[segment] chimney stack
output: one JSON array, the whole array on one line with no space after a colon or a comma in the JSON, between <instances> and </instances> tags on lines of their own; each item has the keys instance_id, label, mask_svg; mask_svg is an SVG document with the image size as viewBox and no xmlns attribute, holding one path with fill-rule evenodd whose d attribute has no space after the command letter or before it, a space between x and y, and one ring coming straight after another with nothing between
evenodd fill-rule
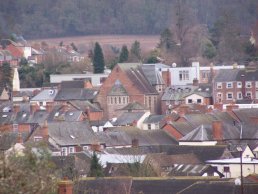
<instances>
[{"instance_id":1,"label":"chimney stack","mask_svg":"<svg viewBox=\"0 0 258 194\"><path fill-rule=\"evenodd\" d=\"M226 111L228 112L232 112L234 110L239 108L239 106L235 104L231 104L226 106Z\"/></svg>"},{"instance_id":2,"label":"chimney stack","mask_svg":"<svg viewBox=\"0 0 258 194\"><path fill-rule=\"evenodd\" d=\"M163 71L162 73L162 77L165 83L166 88L167 87L171 85L171 79L169 69L167 71Z\"/></svg>"},{"instance_id":3,"label":"chimney stack","mask_svg":"<svg viewBox=\"0 0 258 194\"><path fill-rule=\"evenodd\" d=\"M223 111L223 104L221 103L217 103L215 104L214 105L214 109L216 110Z\"/></svg>"},{"instance_id":4,"label":"chimney stack","mask_svg":"<svg viewBox=\"0 0 258 194\"><path fill-rule=\"evenodd\" d=\"M44 139L48 139L49 134L48 131L48 125L47 120L45 120L43 126L41 128L41 132Z\"/></svg>"},{"instance_id":5,"label":"chimney stack","mask_svg":"<svg viewBox=\"0 0 258 194\"><path fill-rule=\"evenodd\" d=\"M58 183L58 194L73 194L73 182L67 179L69 178L65 177L63 180Z\"/></svg>"},{"instance_id":6,"label":"chimney stack","mask_svg":"<svg viewBox=\"0 0 258 194\"><path fill-rule=\"evenodd\" d=\"M218 120L214 121L212 123L212 129L213 139L216 140L222 140L223 136L222 129L222 121Z\"/></svg>"},{"instance_id":7,"label":"chimney stack","mask_svg":"<svg viewBox=\"0 0 258 194\"><path fill-rule=\"evenodd\" d=\"M30 106L30 112L32 116L39 108L37 104L36 103L32 103Z\"/></svg>"},{"instance_id":8,"label":"chimney stack","mask_svg":"<svg viewBox=\"0 0 258 194\"><path fill-rule=\"evenodd\" d=\"M133 139L132 140L132 147L139 147L139 140L135 138Z\"/></svg>"},{"instance_id":9,"label":"chimney stack","mask_svg":"<svg viewBox=\"0 0 258 194\"><path fill-rule=\"evenodd\" d=\"M199 86L199 81L196 77L194 80L193 78L193 86Z\"/></svg>"},{"instance_id":10,"label":"chimney stack","mask_svg":"<svg viewBox=\"0 0 258 194\"><path fill-rule=\"evenodd\" d=\"M18 133L17 140L16 144L17 143L18 143L22 144L23 142L22 134L20 133Z\"/></svg>"},{"instance_id":11,"label":"chimney stack","mask_svg":"<svg viewBox=\"0 0 258 194\"><path fill-rule=\"evenodd\" d=\"M101 152L101 145L98 143L93 143L95 144L91 144L91 150L95 152Z\"/></svg>"},{"instance_id":12,"label":"chimney stack","mask_svg":"<svg viewBox=\"0 0 258 194\"><path fill-rule=\"evenodd\" d=\"M13 107L13 112L16 113L20 112L20 105L18 104L14 104Z\"/></svg>"},{"instance_id":13,"label":"chimney stack","mask_svg":"<svg viewBox=\"0 0 258 194\"><path fill-rule=\"evenodd\" d=\"M46 106L46 110L48 113L52 112L53 108L53 102L47 102Z\"/></svg>"},{"instance_id":14,"label":"chimney stack","mask_svg":"<svg viewBox=\"0 0 258 194\"><path fill-rule=\"evenodd\" d=\"M92 89L93 87L90 81L89 80L85 80L84 83L84 88L87 89Z\"/></svg>"}]
</instances>

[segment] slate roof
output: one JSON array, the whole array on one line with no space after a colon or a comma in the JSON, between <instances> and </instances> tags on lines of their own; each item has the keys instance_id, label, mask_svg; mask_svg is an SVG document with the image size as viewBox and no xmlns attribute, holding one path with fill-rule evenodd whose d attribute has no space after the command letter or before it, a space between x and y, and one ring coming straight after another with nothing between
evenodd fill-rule
<instances>
[{"instance_id":1,"label":"slate roof","mask_svg":"<svg viewBox=\"0 0 258 194\"><path fill-rule=\"evenodd\" d=\"M152 65L142 65L141 67L146 77L151 85L164 85L164 81L162 77L160 72L156 69L156 65L154 64Z\"/></svg>"},{"instance_id":2,"label":"slate roof","mask_svg":"<svg viewBox=\"0 0 258 194\"><path fill-rule=\"evenodd\" d=\"M98 132L98 136L101 141L101 142L105 142L107 147L121 146L132 145L132 140L136 138L139 142L139 146L161 145L168 145L177 144L176 140L171 137L165 132L161 130L141 130L137 128L133 127L114 127L116 128L111 128L103 132Z\"/></svg>"},{"instance_id":3,"label":"slate roof","mask_svg":"<svg viewBox=\"0 0 258 194\"><path fill-rule=\"evenodd\" d=\"M213 130L211 125L201 125L180 139L180 141L214 141L213 133L212 130ZM230 125L224 124L222 126L222 138L223 140L234 139L238 139L240 138L240 134L239 130L235 127Z\"/></svg>"},{"instance_id":4,"label":"slate roof","mask_svg":"<svg viewBox=\"0 0 258 194\"><path fill-rule=\"evenodd\" d=\"M127 75L129 79L133 82L135 88L136 86L138 90L145 94L147 94L158 95L158 93L154 87L152 86L144 74L144 73L142 69L139 64L129 63L125 63L121 64L121 63L117 65L127 74Z\"/></svg>"},{"instance_id":5,"label":"slate roof","mask_svg":"<svg viewBox=\"0 0 258 194\"><path fill-rule=\"evenodd\" d=\"M84 80L74 80L72 81L62 81L61 84L61 89L68 88L84 88Z\"/></svg>"},{"instance_id":6,"label":"slate roof","mask_svg":"<svg viewBox=\"0 0 258 194\"><path fill-rule=\"evenodd\" d=\"M14 116L12 112L0 112L0 123L1 125L10 124L13 122Z\"/></svg>"},{"instance_id":7,"label":"slate roof","mask_svg":"<svg viewBox=\"0 0 258 194\"><path fill-rule=\"evenodd\" d=\"M98 90L91 89L73 88L63 88L65 89L61 89L57 94L55 98L56 101L61 101L78 100L93 100L96 96L98 92L96 91Z\"/></svg>"},{"instance_id":8,"label":"slate roof","mask_svg":"<svg viewBox=\"0 0 258 194\"><path fill-rule=\"evenodd\" d=\"M54 101L55 96L56 97L58 90L56 89L45 89L43 90L38 94L31 99L31 101Z\"/></svg>"},{"instance_id":9,"label":"slate roof","mask_svg":"<svg viewBox=\"0 0 258 194\"><path fill-rule=\"evenodd\" d=\"M236 78L239 73L242 70L238 69L222 69L224 70L219 70L217 74L214 79L215 82L225 82L236 81Z\"/></svg>"},{"instance_id":10,"label":"slate roof","mask_svg":"<svg viewBox=\"0 0 258 194\"><path fill-rule=\"evenodd\" d=\"M97 106L99 105L89 102L91 101L85 101L75 100L71 102L68 101L68 103L80 110L84 111L88 109L89 108L91 112L102 112L102 110Z\"/></svg>"},{"instance_id":11,"label":"slate roof","mask_svg":"<svg viewBox=\"0 0 258 194\"><path fill-rule=\"evenodd\" d=\"M184 85L180 86L171 86L166 88L164 94L162 96L161 100L166 101L180 101L184 100L184 98L188 95L192 94L195 90L197 88L196 86L188 85Z\"/></svg>"},{"instance_id":12,"label":"slate roof","mask_svg":"<svg viewBox=\"0 0 258 194\"><path fill-rule=\"evenodd\" d=\"M54 110L49 114L48 119L48 121L52 122L55 121L68 121L72 122L75 121L79 121L80 117L83 113L82 111L76 110L70 110L66 111L60 110L56 109L58 110Z\"/></svg>"},{"instance_id":13,"label":"slate roof","mask_svg":"<svg viewBox=\"0 0 258 194\"><path fill-rule=\"evenodd\" d=\"M89 145L98 142L97 138L96 137L90 127L88 123L89 122L55 122L51 123L48 123L49 138L50 137L55 141L59 146L78 145Z\"/></svg>"},{"instance_id":14,"label":"slate roof","mask_svg":"<svg viewBox=\"0 0 258 194\"><path fill-rule=\"evenodd\" d=\"M15 144L17 143L18 136L20 135L20 132L2 132L4 133L0 133L0 150L7 150ZM25 142L28 138L30 134L31 133L26 132L22 132L21 134L23 142Z\"/></svg>"},{"instance_id":15,"label":"slate roof","mask_svg":"<svg viewBox=\"0 0 258 194\"><path fill-rule=\"evenodd\" d=\"M27 123L31 123L40 124L40 125L44 124L44 123L47 119L49 115L49 113L47 111L43 110L38 110L40 111L36 111L33 115L31 115L27 121Z\"/></svg>"},{"instance_id":16,"label":"slate roof","mask_svg":"<svg viewBox=\"0 0 258 194\"><path fill-rule=\"evenodd\" d=\"M171 125L179 132L183 135L185 135L191 132L194 128L194 127L187 122L168 122L167 124Z\"/></svg>"},{"instance_id":17,"label":"slate roof","mask_svg":"<svg viewBox=\"0 0 258 194\"><path fill-rule=\"evenodd\" d=\"M121 126L132 125L134 122L139 120L145 113L146 112L127 112L123 113L121 116L120 115L117 119L114 124L116 126Z\"/></svg>"},{"instance_id":18,"label":"slate roof","mask_svg":"<svg viewBox=\"0 0 258 194\"><path fill-rule=\"evenodd\" d=\"M165 115L148 115L150 116L146 118L143 123L147 123L145 124L152 123L159 123L167 116Z\"/></svg>"},{"instance_id":19,"label":"slate roof","mask_svg":"<svg viewBox=\"0 0 258 194\"><path fill-rule=\"evenodd\" d=\"M192 126L197 127L201 125L207 125L212 124L212 121L218 120L212 115L206 114L196 113L198 114L193 113L195 114L185 114L184 117Z\"/></svg>"}]
</instances>

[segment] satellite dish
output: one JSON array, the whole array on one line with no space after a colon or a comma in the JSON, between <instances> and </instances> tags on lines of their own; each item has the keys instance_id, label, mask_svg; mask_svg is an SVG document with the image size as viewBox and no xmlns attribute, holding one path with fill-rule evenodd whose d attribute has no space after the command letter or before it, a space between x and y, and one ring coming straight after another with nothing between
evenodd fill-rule
<instances>
[{"instance_id":1,"label":"satellite dish","mask_svg":"<svg viewBox=\"0 0 258 194\"><path fill-rule=\"evenodd\" d=\"M235 182L235 185L241 185L241 179L240 178L236 178L234 182Z\"/></svg>"}]
</instances>

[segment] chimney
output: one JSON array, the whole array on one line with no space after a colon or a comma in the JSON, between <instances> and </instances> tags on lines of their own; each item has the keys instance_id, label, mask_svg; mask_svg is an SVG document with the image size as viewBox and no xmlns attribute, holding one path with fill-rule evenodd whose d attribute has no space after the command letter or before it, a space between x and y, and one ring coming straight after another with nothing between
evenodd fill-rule
<instances>
[{"instance_id":1,"label":"chimney","mask_svg":"<svg viewBox=\"0 0 258 194\"><path fill-rule=\"evenodd\" d=\"M18 143L22 144L23 142L22 134L20 133L18 133L17 140L16 144L17 143Z\"/></svg>"},{"instance_id":2,"label":"chimney","mask_svg":"<svg viewBox=\"0 0 258 194\"><path fill-rule=\"evenodd\" d=\"M162 77L165 83L166 88L167 87L171 85L171 79L169 69L167 71L163 71L162 73Z\"/></svg>"},{"instance_id":3,"label":"chimney","mask_svg":"<svg viewBox=\"0 0 258 194\"><path fill-rule=\"evenodd\" d=\"M63 180L58 183L58 194L73 194L73 182L67 179L69 178L65 177Z\"/></svg>"},{"instance_id":4,"label":"chimney","mask_svg":"<svg viewBox=\"0 0 258 194\"><path fill-rule=\"evenodd\" d=\"M48 131L48 125L47 120L45 120L43 126L41 128L41 135L42 135L44 139L48 139L49 134Z\"/></svg>"},{"instance_id":5,"label":"chimney","mask_svg":"<svg viewBox=\"0 0 258 194\"><path fill-rule=\"evenodd\" d=\"M258 117L256 116L251 116L250 119L251 123L256 124L258 124Z\"/></svg>"},{"instance_id":6,"label":"chimney","mask_svg":"<svg viewBox=\"0 0 258 194\"><path fill-rule=\"evenodd\" d=\"M82 152L83 151L83 147L81 145L77 145L76 147L75 145L75 152Z\"/></svg>"},{"instance_id":7,"label":"chimney","mask_svg":"<svg viewBox=\"0 0 258 194\"><path fill-rule=\"evenodd\" d=\"M14 104L13 107L13 112L16 113L20 112L20 105L18 104Z\"/></svg>"},{"instance_id":8,"label":"chimney","mask_svg":"<svg viewBox=\"0 0 258 194\"><path fill-rule=\"evenodd\" d=\"M216 140L222 140L223 136L222 131L222 121L218 120L214 121L212 123L212 129L213 139Z\"/></svg>"},{"instance_id":9,"label":"chimney","mask_svg":"<svg viewBox=\"0 0 258 194\"><path fill-rule=\"evenodd\" d=\"M52 112L53 108L53 102L47 102L46 106L46 110L48 113Z\"/></svg>"},{"instance_id":10,"label":"chimney","mask_svg":"<svg viewBox=\"0 0 258 194\"><path fill-rule=\"evenodd\" d=\"M84 83L84 88L89 89L93 88L93 87L90 81L89 80L85 80Z\"/></svg>"},{"instance_id":11,"label":"chimney","mask_svg":"<svg viewBox=\"0 0 258 194\"><path fill-rule=\"evenodd\" d=\"M217 103L215 104L214 105L214 109L216 110L223 111L223 104L221 103Z\"/></svg>"},{"instance_id":12,"label":"chimney","mask_svg":"<svg viewBox=\"0 0 258 194\"><path fill-rule=\"evenodd\" d=\"M181 105L178 109L179 114L181 117L188 113L189 111L189 106L185 105Z\"/></svg>"},{"instance_id":13,"label":"chimney","mask_svg":"<svg viewBox=\"0 0 258 194\"><path fill-rule=\"evenodd\" d=\"M139 140L135 138L133 139L132 140L132 147L139 147Z\"/></svg>"},{"instance_id":14,"label":"chimney","mask_svg":"<svg viewBox=\"0 0 258 194\"><path fill-rule=\"evenodd\" d=\"M95 144L91 144L91 150L95 152L101 152L101 145L98 143L93 143Z\"/></svg>"},{"instance_id":15,"label":"chimney","mask_svg":"<svg viewBox=\"0 0 258 194\"><path fill-rule=\"evenodd\" d=\"M32 116L39 108L37 104L36 103L32 103L30 106L30 112Z\"/></svg>"},{"instance_id":16,"label":"chimney","mask_svg":"<svg viewBox=\"0 0 258 194\"><path fill-rule=\"evenodd\" d=\"M232 112L232 110L240 108L239 107L239 106L235 104L231 104L226 106L226 111L228 112Z\"/></svg>"},{"instance_id":17,"label":"chimney","mask_svg":"<svg viewBox=\"0 0 258 194\"><path fill-rule=\"evenodd\" d=\"M199 86L199 81L196 77L194 80L193 78L193 86Z\"/></svg>"}]
</instances>

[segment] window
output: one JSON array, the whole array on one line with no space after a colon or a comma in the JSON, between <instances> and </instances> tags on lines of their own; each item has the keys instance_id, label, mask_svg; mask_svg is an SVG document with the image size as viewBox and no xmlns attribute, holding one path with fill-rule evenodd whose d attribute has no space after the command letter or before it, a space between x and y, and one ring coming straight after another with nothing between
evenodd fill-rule
<instances>
[{"instance_id":1,"label":"window","mask_svg":"<svg viewBox=\"0 0 258 194\"><path fill-rule=\"evenodd\" d=\"M246 92L246 97L250 99L252 99L252 93L250 92Z\"/></svg>"},{"instance_id":2,"label":"window","mask_svg":"<svg viewBox=\"0 0 258 194\"><path fill-rule=\"evenodd\" d=\"M237 99L242 99L243 97L242 98L242 94L243 93L239 92L237 94Z\"/></svg>"},{"instance_id":3,"label":"window","mask_svg":"<svg viewBox=\"0 0 258 194\"><path fill-rule=\"evenodd\" d=\"M151 130L151 124L148 124L148 129Z\"/></svg>"},{"instance_id":4,"label":"window","mask_svg":"<svg viewBox=\"0 0 258 194\"><path fill-rule=\"evenodd\" d=\"M67 149L68 148L65 147L61 148L61 154L62 156L66 156L67 154Z\"/></svg>"},{"instance_id":5,"label":"window","mask_svg":"<svg viewBox=\"0 0 258 194\"><path fill-rule=\"evenodd\" d=\"M226 88L233 88L233 86L232 82L227 82Z\"/></svg>"},{"instance_id":6,"label":"window","mask_svg":"<svg viewBox=\"0 0 258 194\"><path fill-rule=\"evenodd\" d=\"M209 73L210 75L209 71L202 71L201 76L202 74L202 79L208 79L209 77Z\"/></svg>"},{"instance_id":7,"label":"window","mask_svg":"<svg viewBox=\"0 0 258 194\"><path fill-rule=\"evenodd\" d=\"M188 99L188 104L192 104L192 99Z\"/></svg>"},{"instance_id":8,"label":"window","mask_svg":"<svg viewBox=\"0 0 258 194\"><path fill-rule=\"evenodd\" d=\"M245 84L246 88L251 88L252 87L252 83L250 82L246 82Z\"/></svg>"},{"instance_id":9,"label":"window","mask_svg":"<svg viewBox=\"0 0 258 194\"><path fill-rule=\"evenodd\" d=\"M237 82L237 88L242 88L242 82Z\"/></svg>"},{"instance_id":10,"label":"window","mask_svg":"<svg viewBox=\"0 0 258 194\"><path fill-rule=\"evenodd\" d=\"M217 89L222 89L222 83L220 82L218 83L217 84Z\"/></svg>"},{"instance_id":11,"label":"window","mask_svg":"<svg viewBox=\"0 0 258 194\"><path fill-rule=\"evenodd\" d=\"M189 71L185 70L181 70L183 71L179 71L179 79L180 81L189 80Z\"/></svg>"},{"instance_id":12,"label":"window","mask_svg":"<svg viewBox=\"0 0 258 194\"><path fill-rule=\"evenodd\" d=\"M229 166L224 166L223 171L226 172L230 172L230 170Z\"/></svg>"},{"instance_id":13,"label":"window","mask_svg":"<svg viewBox=\"0 0 258 194\"><path fill-rule=\"evenodd\" d=\"M37 142L42 140L42 137L40 136L34 136L34 142Z\"/></svg>"},{"instance_id":14,"label":"window","mask_svg":"<svg viewBox=\"0 0 258 194\"><path fill-rule=\"evenodd\" d=\"M222 93L217 93L217 97L222 97Z\"/></svg>"},{"instance_id":15,"label":"window","mask_svg":"<svg viewBox=\"0 0 258 194\"><path fill-rule=\"evenodd\" d=\"M202 103L202 100L201 99L197 99L197 103Z\"/></svg>"},{"instance_id":16,"label":"window","mask_svg":"<svg viewBox=\"0 0 258 194\"><path fill-rule=\"evenodd\" d=\"M231 93L227 93L227 100L232 100L233 98L233 94Z\"/></svg>"},{"instance_id":17,"label":"window","mask_svg":"<svg viewBox=\"0 0 258 194\"><path fill-rule=\"evenodd\" d=\"M88 150L88 146L83 146L83 150Z\"/></svg>"},{"instance_id":18,"label":"window","mask_svg":"<svg viewBox=\"0 0 258 194\"><path fill-rule=\"evenodd\" d=\"M69 147L69 153L74 153L74 147Z\"/></svg>"}]
</instances>

